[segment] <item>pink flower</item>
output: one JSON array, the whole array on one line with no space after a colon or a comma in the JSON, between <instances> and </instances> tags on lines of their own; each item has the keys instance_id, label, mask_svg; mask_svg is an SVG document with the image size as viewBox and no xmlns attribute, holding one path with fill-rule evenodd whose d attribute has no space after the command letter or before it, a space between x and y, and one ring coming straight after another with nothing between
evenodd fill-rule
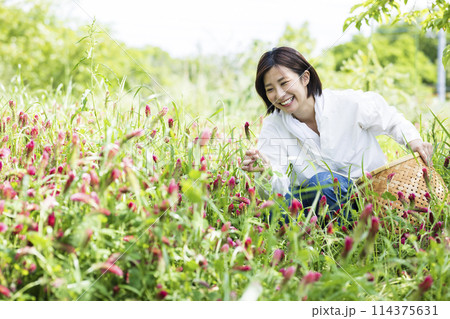
<instances>
[{"instance_id":1,"label":"pink flower","mask_svg":"<svg viewBox=\"0 0 450 319\"><path fill-rule=\"evenodd\" d=\"M422 168L423 175L425 182L427 186L429 185L430 181L427 169L425 166L424 168Z\"/></svg>"},{"instance_id":2,"label":"pink flower","mask_svg":"<svg viewBox=\"0 0 450 319\"><path fill-rule=\"evenodd\" d=\"M366 178L370 180L371 179L373 178L370 172L365 172L365 174Z\"/></svg>"},{"instance_id":3,"label":"pink flower","mask_svg":"<svg viewBox=\"0 0 450 319\"><path fill-rule=\"evenodd\" d=\"M174 120L171 118L168 119L168 124L169 128L173 128Z\"/></svg>"},{"instance_id":4,"label":"pink flower","mask_svg":"<svg viewBox=\"0 0 450 319\"><path fill-rule=\"evenodd\" d=\"M260 207L262 209L270 207L274 205L274 201L270 200L263 202Z\"/></svg>"},{"instance_id":5,"label":"pink flower","mask_svg":"<svg viewBox=\"0 0 450 319\"><path fill-rule=\"evenodd\" d=\"M322 274L318 272L313 272L311 271L303 277L302 282L305 285L311 284L318 281L321 278Z\"/></svg>"},{"instance_id":6,"label":"pink flower","mask_svg":"<svg viewBox=\"0 0 450 319\"><path fill-rule=\"evenodd\" d=\"M351 237L347 236L344 241L344 249L342 255L343 253L343 257L346 257L351 250L353 246L353 239Z\"/></svg>"},{"instance_id":7,"label":"pink flower","mask_svg":"<svg viewBox=\"0 0 450 319\"><path fill-rule=\"evenodd\" d=\"M158 159L156 155L153 155L152 157L154 162L157 163L158 161Z\"/></svg>"},{"instance_id":8,"label":"pink flower","mask_svg":"<svg viewBox=\"0 0 450 319\"><path fill-rule=\"evenodd\" d=\"M223 252L227 253L229 250L229 244L225 244L221 247L220 251Z\"/></svg>"},{"instance_id":9,"label":"pink flower","mask_svg":"<svg viewBox=\"0 0 450 319\"><path fill-rule=\"evenodd\" d=\"M55 224L55 220L56 220L54 212L52 212L48 217L47 221L48 225L52 227L53 228Z\"/></svg>"},{"instance_id":10,"label":"pink flower","mask_svg":"<svg viewBox=\"0 0 450 319\"><path fill-rule=\"evenodd\" d=\"M407 203L406 199L403 193L399 191L397 194L398 196L398 200L404 205L408 204Z\"/></svg>"},{"instance_id":11,"label":"pink flower","mask_svg":"<svg viewBox=\"0 0 450 319\"><path fill-rule=\"evenodd\" d=\"M369 282L373 282L374 280L375 279L373 274L369 272L367 274L366 272L366 277Z\"/></svg>"},{"instance_id":12,"label":"pink flower","mask_svg":"<svg viewBox=\"0 0 450 319\"><path fill-rule=\"evenodd\" d=\"M390 173L387 177L387 183L390 183L391 182L393 178L396 173Z\"/></svg>"},{"instance_id":13,"label":"pink flower","mask_svg":"<svg viewBox=\"0 0 450 319\"><path fill-rule=\"evenodd\" d=\"M365 224L367 223L368 219L372 213L373 211L373 205L371 204L367 204L369 205L366 205L360 217L360 221Z\"/></svg>"},{"instance_id":14,"label":"pink flower","mask_svg":"<svg viewBox=\"0 0 450 319\"><path fill-rule=\"evenodd\" d=\"M276 249L273 254L273 258L272 263L274 265L278 265L279 262L283 259L284 259L285 255L284 251L280 249Z\"/></svg>"},{"instance_id":15,"label":"pink flower","mask_svg":"<svg viewBox=\"0 0 450 319\"><path fill-rule=\"evenodd\" d=\"M236 181L234 176L233 176L229 179L228 184L228 186L230 189L231 192L235 187L236 185Z\"/></svg>"},{"instance_id":16,"label":"pink flower","mask_svg":"<svg viewBox=\"0 0 450 319\"><path fill-rule=\"evenodd\" d=\"M27 173L32 176L34 176L36 173L36 168L34 166L30 165L27 169Z\"/></svg>"},{"instance_id":17,"label":"pink flower","mask_svg":"<svg viewBox=\"0 0 450 319\"><path fill-rule=\"evenodd\" d=\"M159 117L163 117L164 116L168 113L168 107L163 107L159 113L158 114Z\"/></svg>"},{"instance_id":18,"label":"pink flower","mask_svg":"<svg viewBox=\"0 0 450 319\"><path fill-rule=\"evenodd\" d=\"M199 139L200 140L199 144L201 145L199 146L205 146L207 144L211 137L212 132L208 129L210 128L205 128L202 132Z\"/></svg>"},{"instance_id":19,"label":"pink flower","mask_svg":"<svg viewBox=\"0 0 450 319\"><path fill-rule=\"evenodd\" d=\"M447 156L444 161L444 165L443 163L444 168L448 168L449 167L450 157L450 156Z\"/></svg>"},{"instance_id":20,"label":"pink flower","mask_svg":"<svg viewBox=\"0 0 450 319\"><path fill-rule=\"evenodd\" d=\"M424 280L418 285L419 289L420 292L423 293L429 290L431 287L433 283L433 280L431 276L429 275L427 276L426 276Z\"/></svg>"},{"instance_id":21,"label":"pink flower","mask_svg":"<svg viewBox=\"0 0 450 319\"><path fill-rule=\"evenodd\" d=\"M243 265L241 266L234 266L233 268L234 270L243 271L249 271L251 270L251 266L249 265Z\"/></svg>"},{"instance_id":22,"label":"pink flower","mask_svg":"<svg viewBox=\"0 0 450 319\"><path fill-rule=\"evenodd\" d=\"M9 298L10 296L10 290L6 287L2 285L0 285L0 294L2 294L6 297Z\"/></svg>"},{"instance_id":23,"label":"pink flower","mask_svg":"<svg viewBox=\"0 0 450 319\"><path fill-rule=\"evenodd\" d=\"M289 280L294 274L296 270L296 268L295 266L291 266L286 269L281 269L280 271L283 275L285 281Z\"/></svg>"},{"instance_id":24,"label":"pink flower","mask_svg":"<svg viewBox=\"0 0 450 319\"><path fill-rule=\"evenodd\" d=\"M151 110L149 105L146 105L145 108L145 115L147 118L151 116Z\"/></svg>"},{"instance_id":25,"label":"pink flower","mask_svg":"<svg viewBox=\"0 0 450 319\"><path fill-rule=\"evenodd\" d=\"M6 232L8 228L7 225L1 222L0 223L0 233Z\"/></svg>"},{"instance_id":26,"label":"pink flower","mask_svg":"<svg viewBox=\"0 0 450 319\"><path fill-rule=\"evenodd\" d=\"M379 219L376 217L372 217L372 221L370 230L369 231L369 238L374 238L378 232L379 230Z\"/></svg>"},{"instance_id":27,"label":"pink flower","mask_svg":"<svg viewBox=\"0 0 450 319\"><path fill-rule=\"evenodd\" d=\"M226 232L230 229L231 223L232 222L228 222L224 223L224 224L221 229L222 232Z\"/></svg>"},{"instance_id":28,"label":"pink flower","mask_svg":"<svg viewBox=\"0 0 450 319\"><path fill-rule=\"evenodd\" d=\"M431 196L427 191L424 196L427 201L429 202L431 200Z\"/></svg>"},{"instance_id":29,"label":"pink flower","mask_svg":"<svg viewBox=\"0 0 450 319\"><path fill-rule=\"evenodd\" d=\"M115 180L120 178L122 174L122 172L118 169L116 168L112 170L111 175L112 180Z\"/></svg>"},{"instance_id":30,"label":"pink flower","mask_svg":"<svg viewBox=\"0 0 450 319\"><path fill-rule=\"evenodd\" d=\"M250 247L252 242L252 240L249 236L248 239L247 237L244 243L244 245L246 249Z\"/></svg>"},{"instance_id":31,"label":"pink flower","mask_svg":"<svg viewBox=\"0 0 450 319\"><path fill-rule=\"evenodd\" d=\"M123 272L120 267L112 263L106 262L102 265L101 270L102 268L103 272L107 272L107 271L112 273L120 277L124 276L123 275Z\"/></svg>"},{"instance_id":32,"label":"pink flower","mask_svg":"<svg viewBox=\"0 0 450 319\"><path fill-rule=\"evenodd\" d=\"M12 100L9 100L9 105L12 109L16 106L16 102Z\"/></svg>"},{"instance_id":33,"label":"pink flower","mask_svg":"<svg viewBox=\"0 0 450 319\"><path fill-rule=\"evenodd\" d=\"M156 296L156 297L158 300L162 300L165 299L168 294L167 291L163 290L162 290L158 292Z\"/></svg>"},{"instance_id":34,"label":"pink flower","mask_svg":"<svg viewBox=\"0 0 450 319\"><path fill-rule=\"evenodd\" d=\"M87 204L91 204L92 202L91 196L87 194L83 193L75 193L77 194L73 194L70 198L70 200L77 202L82 202Z\"/></svg>"},{"instance_id":35,"label":"pink flower","mask_svg":"<svg viewBox=\"0 0 450 319\"><path fill-rule=\"evenodd\" d=\"M171 179L171 180L168 187L168 193L171 194L178 192L178 188L179 189L177 184L176 184L174 179Z\"/></svg>"},{"instance_id":36,"label":"pink flower","mask_svg":"<svg viewBox=\"0 0 450 319\"><path fill-rule=\"evenodd\" d=\"M75 173L72 171L70 171L68 175L68 178L65 185L64 189L64 193L67 192L67 191L70 187L75 178Z\"/></svg>"},{"instance_id":37,"label":"pink flower","mask_svg":"<svg viewBox=\"0 0 450 319\"><path fill-rule=\"evenodd\" d=\"M319 206L320 208L324 208L326 206L327 202L326 196L324 195L323 195L320 200L319 202Z\"/></svg>"},{"instance_id":38,"label":"pink flower","mask_svg":"<svg viewBox=\"0 0 450 319\"><path fill-rule=\"evenodd\" d=\"M327 228L327 234L331 235L332 234L334 233L333 229L333 225L330 223Z\"/></svg>"},{"instance_id":39,"label":"pink flower","mask_svg":"<svg viewBox=\"0 0 450 319\"><path fill-rule=\"evenodd\" d=\"M294 198L292 201L291 205L290 205L289 209L292 215L297 215L298 211L303 209L302 203L296 199Z\"/></svg>"},{"instance_id":40,"label":"pink flower","mask_svg":"<svg viewBox=\"0 0 450 319\"><path fill-rule=\"evenodd\" d=\"M245 122L244 126L245 134L248 140L250 140L251 136L250 135L249 124L250 126L249 122Z\"/></svg>"},{"instance_id":41,"label":"pink flower","mask_svg":"<svg viewBox=\"0 0 450 319\"><path fill-rule=\"evenodd\" d=\"M315 224L317 221L318 217L315 215L311 217L310 222L311 224Z\"/></svg>"},{"instance_id":42,"label":"pink flower","mask_svg":"<svg viewBox=\"0 0 450 319\"><path fill-rule=\"evenodd\" d=\"M32 140L25 146L27 153L27 157L30 156L34 149L35 145L34 140Z\"/></svg>"},{"instance_id":43,"label":"pink flower","mask_svg":"<svg viewBox=\"0 0 450 319\"><path fill-rule=\"evenodd\" d=\"M1 148L0 151L0 158L8 158L11 153L10 149L8 148Z\"/></svg>"},{"instance_id":44,"label":"pink flower","mask_svg":"<svg viewBox=\"0 0 450 319\"><path fill-rule=\"evenodd\" d=\"M132 138L139 137L143 136L144 135L144 131L143 129L140 129L136 130L127 134L125 137L125 140L128 140Z\"/></svg>"}]
</instances>

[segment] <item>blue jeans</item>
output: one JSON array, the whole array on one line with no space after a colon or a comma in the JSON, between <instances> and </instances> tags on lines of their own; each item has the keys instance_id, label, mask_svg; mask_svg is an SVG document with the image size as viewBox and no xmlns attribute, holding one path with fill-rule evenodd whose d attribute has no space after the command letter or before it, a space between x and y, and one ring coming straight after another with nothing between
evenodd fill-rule
<instances>
[{"instance_id":1,"label":"blue jeans","mask_svg":"<svg viewBox=\"0 0 450 319\"><path fill-rule=\"evenodd\" d=\"M290 207L292 202L292 198L298 199L302 204L305 209L304 213L306 216L313 205L318 192L319 194L314 210L317 214L319 210L319 203L323 194L326 199L328 207L327 217L333 218L332 213L341 209L341 205L346 203L351 195L352 181L344 176L336 174L333 177L330 172L322 172L315 175L307 181L301 186L290 187L289 191L285 196L285 206ZM342 214L347 221L351 221L351 215L348 211L347 214ZM287 214L283 214L284 221L289 224L289 217ZM333 182L333 178L337 178L338 184L334 187ZM337 223L341 224L341 219L339 218Z\"/></svg>"}]
</instances>

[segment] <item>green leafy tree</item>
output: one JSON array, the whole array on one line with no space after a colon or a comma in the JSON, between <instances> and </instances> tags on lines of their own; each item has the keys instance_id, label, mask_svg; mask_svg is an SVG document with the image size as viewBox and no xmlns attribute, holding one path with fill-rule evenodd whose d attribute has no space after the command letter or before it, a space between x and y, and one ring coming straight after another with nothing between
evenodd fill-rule
<instances>
[{"instance_id":1,"label":"green leafy tree","mask_svg":"<svg viewBox=\"0 0 450 319\"><path fill-rule=\"evenodd\" d=\"M425 9L417 9L406 12L402 12L401 3L406 4L411 1L405 0L401 1L397 0L368 0L352 7L351 11L352 13L361 8L361 12L350 17L344 22L344 31L354 22L358 31L363 23L369 24L370 20L372 19L380 23L385 23L390 21L393 24L403 21L409 23L417 23L420 21L423 30L432 30L437 31L442 29L448 33L450 26L450 2L447 0L434 0L429 2L429 7ZM447 45L444 51L442 63L446 66L450 59L450 45Z\"/></svg>"}]
</instances>

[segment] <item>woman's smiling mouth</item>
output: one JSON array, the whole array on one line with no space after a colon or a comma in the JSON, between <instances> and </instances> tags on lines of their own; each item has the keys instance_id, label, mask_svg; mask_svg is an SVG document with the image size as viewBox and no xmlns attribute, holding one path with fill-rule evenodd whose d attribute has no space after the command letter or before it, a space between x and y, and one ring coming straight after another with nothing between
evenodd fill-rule
<instances>
[{"instance_id":1,"label":"woman's smiling mouth","mask_svg":"<svg viewBox=\"0 0 450 319\"><path fill-rule=\"evenodd\" d=\"M286 101L280 103L280 105L284 107L289 106L292 102L294 98L294 96L292 97L287 100L284 100Z\"/></svg>"}]
</instances>

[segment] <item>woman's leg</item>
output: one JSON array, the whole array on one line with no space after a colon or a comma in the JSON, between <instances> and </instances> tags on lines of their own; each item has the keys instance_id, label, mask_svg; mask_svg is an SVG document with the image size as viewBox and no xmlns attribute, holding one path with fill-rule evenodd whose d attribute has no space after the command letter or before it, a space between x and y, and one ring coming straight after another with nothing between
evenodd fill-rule
<instances>
[{"instance_id":1,"label":"woman's leg","mask_svg":"<svg viewBox=\"0 0 450 319\"><path fill-rule=\"evenodd\" d=\"M300 193L303 203L304 201L304 206L308 207L312 206L318 191L320 198L323 194L326 198L327 202L330 211L336 211L340 208L340 204L346 203L348 193L351 186L351 180L341 175L336 174L333 176L328 172L322 172L313 176L308 182L304 184L303 188L314 188L316 189ZM334 186L334 178L337 178L338 184Z\"/></svg>"}]
</instances>

